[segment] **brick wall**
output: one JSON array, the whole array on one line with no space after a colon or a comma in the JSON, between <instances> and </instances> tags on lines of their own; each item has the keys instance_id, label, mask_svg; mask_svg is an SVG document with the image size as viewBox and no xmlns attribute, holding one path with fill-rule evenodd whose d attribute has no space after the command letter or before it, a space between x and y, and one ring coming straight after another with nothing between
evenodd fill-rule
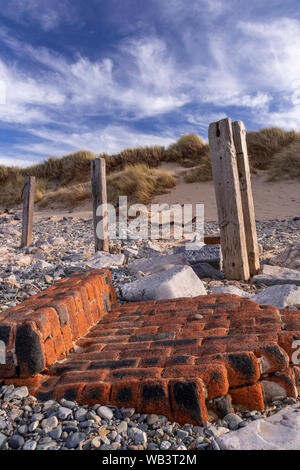
<instances>
[{"instance_id":1,"label":"brick wall","mask_svg":"<svg viewBox=\"0 0 300 470\"><path fill-rule=\"evenodd\" d=\"M83 404L109 404L121 407L132 407L141 412L161 414L181 423L201 424L218 411L220 399L242 405L248 409L261 410L276 396L297 397L300 373L294 340L300 339L300 311L259 305L251 300L228 294L222 294L172 300L117 304L108 271L91 271L58 282L44 292L3 313L0 318L0 337L7 345L9 359L6 366L0 366L0 376L8 383L29 385L31 392L41 399L71 399Z\"/></svg>"},{"instance_id":2,"label":"brick wall","mask_svg":"<svg viewBox=\"0 0 300 470\"><path fill-rule=\"evenodd\" d=\"M77 340L86 334L91 327L102 318L105 313L109 311L116 302L115 292L111 284L111 277L109 270L101 271L94 270L87 273L75 274L68 278L61 279L44 291L32 297L15 307L0 313L0 339L6 344L6 365L0 365L0 378L23 377L29 377L42 371L56 361L64 358L72 351Z\"/></svg>"}]
</instances>

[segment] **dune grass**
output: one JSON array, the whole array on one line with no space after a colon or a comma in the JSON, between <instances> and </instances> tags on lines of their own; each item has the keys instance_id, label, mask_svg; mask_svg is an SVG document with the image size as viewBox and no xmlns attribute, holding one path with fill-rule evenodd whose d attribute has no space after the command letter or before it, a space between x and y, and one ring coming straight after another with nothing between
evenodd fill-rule
<instances>
[{"instance_id":1,"label":"dune grass","mask_svg":"<svg viewBox=\"0 0 300 470\"><path fill-rule=\"evenodd\" d=\"M264 128L258 131L251 131L247 133L247 144L250 163L253 168L260 170L265 170L270 167L273 157L279 152L293 143L300 141L300 132L293 131L286 131L276 127L271 128Z\"/></svg>"},{"instance_id":2,"label":"dune grass","mask_svg":"<svg viewBox=\"0 0 300 470\"><path fill-rule=\"evenodd\" d=\"M118 175L109 175L107 179L107 192L108 202L117 204L120 196L127 195L129 203L137 203L148 204L151 200L153 196L161 194L165 192L176 185L176 178L168 172L151 168L145 164L140 164L136 165L129 165ZM41 209L48 207L60 205L69 207L73 207L87 200L91 200L91 183L87 182L64 187L49 192L40 200L38 207Z\"/></svg>"},{"instance_id":3,"label":"dune grass","mask_svg":"<svg viewBox=\"0 0 300 470\"><path fill-rule=\"evenodd\" d=\"M200 182L211 181L212 179L212 171L211 162L209 158L202 160L201 164L185 172L184 177L184 181L188 183Z\"/></svg>"},{"instance_id":4,"label":"dune grass","mask_svg":"<svg viewBox=\"0 0 300 470\"><path fill-rule=\"evenodd\" d=\"M269 180L274 181L280 179L300 179L300 141L296 141L276 154L274 156L271 163L269 170Z\"/></svg>"},{"instance_id":5,"label":"dune grass","mask_svg":"<svg viewBox=\"0 0 300 470\"><path fill-rule=\"evenodd\" d=\"M130 203L139 203L146 204L150 203L153 196L165 193L169 189L176 185L176 177L169 172L151 168L143 163L136 165L131 165L127 166L121 176L112 178L108 186L108 199L110 202L117 203L119 195L127 195Z\"/></svg>"},{"instance_id":6,"label":"dune grass","mask_svg":"<svg viewBox=\"0 0 300 470\"><path fill-rule=\"evenodd\" d=\"M152 194L176 184L176 179L168 175L160 176L149 169L157 169L162 162L177 162L180 166L191 169L186 171L184 176L186 182L207 181L212 179L209 147L197 134L188 134L180 137L177 141L166 148L162 146L151 146L126 149L116 155L98 154L97 157L105 158L107 171L110 181L108 190L111 194L111 198L115 199L115 193L119 191L132 194L132 199L142 202L148 201ZM0 166L0 205L6 207L12 206L21 202L25 176L35 176L37 180L36 185L36 201L40 201L41 206L46 207L55 201L66 200L68 205L77 204L90 196L90 162L97 156L90 151L82 150L75 153L59 158L52 157L42 163L25 168ZM271 179L277 179L281 177L299 178L299 163L298 150L300 146L300 132L285 130L274 127L247 132L247 142L251 171L268 170ZM114 179L113 174L125 171L121 178Z\"/></svg>"}]
</instances>

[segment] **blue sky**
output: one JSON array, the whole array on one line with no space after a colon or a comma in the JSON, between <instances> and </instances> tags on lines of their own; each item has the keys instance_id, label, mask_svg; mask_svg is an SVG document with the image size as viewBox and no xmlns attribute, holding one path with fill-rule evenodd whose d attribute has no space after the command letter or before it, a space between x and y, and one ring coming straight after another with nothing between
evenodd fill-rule
<instances>
[{"instance_id":1,"label":"blue sky","mask_svg":"<svg viewBox=\"0 0 300 470\"><path fill-rule=\"evenodd\" d=\"M81 149L103 152L115 153L126 147L155 144L167 145L185 133L196 133L206 139L209 123L227 116L244 121L247 129L257 129L264 126L277 126L300 129L300 1L294 0L170 0L0 0L0 164L26 166L52 156L60 156Z\"/></svg>"}]
</instances>

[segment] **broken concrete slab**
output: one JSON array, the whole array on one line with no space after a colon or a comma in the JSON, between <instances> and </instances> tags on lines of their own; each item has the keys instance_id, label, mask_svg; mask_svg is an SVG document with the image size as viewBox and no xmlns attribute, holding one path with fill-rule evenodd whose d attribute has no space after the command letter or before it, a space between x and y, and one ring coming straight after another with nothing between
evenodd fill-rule
<instances>
[{"instance_id":1,"label":"broken concrete slab","mask_svg":"<svg viewBox=\"0 0 300 470\"><path fill-rule=\"evenodd\" d=\"M290 284L294 284L300 286L300 273L299 271L283 267L264 264L262 265L260 274L252 277L252 282L257 283L261 283L267 285L275 285Z\"/></svg>"},{"instance_id":2,"label":"broken concrete slab","mask_svg":"<svg viewBox=\"0 0 300 470\"><path fill-rule=\"evenodd\" d=\"M99 251L95 253L95 254L79 263L79 266L85 265L90 267L94 269L100 269L108 267L117 266L121 266L124 264L125 258L124 254L114 254L108 253L104 251Z\"/></svg>"},{"instance_id":3,"label":"broken concrete slab","mask_svg":"<svg viewBox=\"0 0 300 470\"><path fill-rule=\"evenodd\" d=\"M277 413L267 418L253 421L246 427L231 432L218 437L216 440L221 450L298 450L300 447L300 409L299 404L288 406Z\"/></svg>"},{"instance_id":4,"label":"broken concrete slab","mask_svg":"<svg viewBox=\"0 0 300 470\"><path fill-rule=\"evenodd\" d=\"M206 291L203 284L190 266L174 266L173 268L157 273L151 275L133 282L121 286L121 293L125 300L132 301L152 300L171 299L183 297L193 297L201 295L206 295Z\"/></svg>"},{"instance_id":5,"label":"broken concrete slab","mask_svg":"<svg viewBox=\"0 0 300 470\"><path fill-rule=\"evenodd\" d=\"M292 244L280 252L277 256L272 258L270 261L271 264L283 267L286 267L290 269L295 269L299 270L300 268L300 242L293 242Z\"/></svg>"},{"instance_id":6,"label":"broken concrete slab","mask_svg":"<svg viewBox=\"0 0 300 470\"><path fill-rule=\"evenodd\" d=\"M240 296L241 297L248 298L252 298L253 296L254 295L249 293L245 291L244 291L236 286L230 285L221 285L219 286L211 286L212 293L216 294L223 293L227 293Z\"/></svg>"},{"instance_id":7,"label":"broken concrete slab","mask_svg":"<svg viewBox=\"0 0 300 470\"><path fill-rule=\"evenodd\" d=\"M224 275L221 271L216 269L208 263L204 263L200 262L201 263L192 263L191 266L192 267L194 271L200 279L202 278L223 279L224 279Z\"/></svg>"},{"instance_id":8,"label":"broken concrete slab","mask_svg":"<svg viewBox=\"0 0 300 470\"><path fill-rule=\"evenodd\" d=\"M144 258L136 260L128 264L128 270L134 273L140 272L144 273L146 276L166 270L171 268L177 265L186 265L188 264L183 253L179 253L177 254L165 255L161 255L150 258Z\"/></svg>"},{"instance_id":9,"label":"broken concrete slab","mask_svg":"<svg viewBox=\"0 0 300 470\"><path fill-rule=\"evenodd\" d=\"M300 305L300 286L293 284L284 284L282 285L277 285L269 287L257 294L252 297L252 300L260 304L267 305L272 305L279 308L283 308L289 306Z\"/></svg>"},{"instance_id":10,"label":"broken concrete slab","mask_svg":"<svg viewBox=\"0 0 300 470\"><path fill-rule=\"evenodd\" d=\"M202 262L203 263L208 263L216 269L222 269L222 260L221 245L218 244L214 245L204 245L200 242L196 243L188 243L183 246L179 246L174 248L174 253L184 253L186 259L190 264ZM194 246L197 249L190 249Z\"/></svg>"}]
</instances>

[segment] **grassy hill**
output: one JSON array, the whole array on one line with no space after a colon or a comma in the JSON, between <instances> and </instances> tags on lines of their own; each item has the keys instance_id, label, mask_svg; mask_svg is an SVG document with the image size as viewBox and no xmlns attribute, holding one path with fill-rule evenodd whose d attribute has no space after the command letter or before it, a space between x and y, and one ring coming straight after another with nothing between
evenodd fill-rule
<instances>
[{"instance_id":1,"label":"grassy hill","mask_svg":"<svg viewBox=\"0 0 300 470\"><path fill-rule=\"evenodd\" d=\"M185 175L185 182L208 181L212 179L209 148L196 134L188 134L181 137L167 148L161 146L145 147L126 149L115 155L100 154L96 157L105 157L108 177L108 200L115 203L119 194L127 194L131 202L149 203L154 195L161 194L176 184L176 178L171 173L157 169L164 162L175 162L182 167L186 168ZM61 202L68 206L74 206L90 197L91 189L89 180L90 176L90 162L96 155L88 151L80 151L73 154L58 158L52 157L42 163L25 168L0 166L0 206L7 207L19 204L22 200L22 192L26 175L35 176L37 180L36 201L41 209L57 202ZM279 128L265 128L258 131L251 131L247 133L247 141L251 170L266 170L269 180L288 178L300 178L300 132L291 131L287 132Z\"/></svg>"}]
</instances>

